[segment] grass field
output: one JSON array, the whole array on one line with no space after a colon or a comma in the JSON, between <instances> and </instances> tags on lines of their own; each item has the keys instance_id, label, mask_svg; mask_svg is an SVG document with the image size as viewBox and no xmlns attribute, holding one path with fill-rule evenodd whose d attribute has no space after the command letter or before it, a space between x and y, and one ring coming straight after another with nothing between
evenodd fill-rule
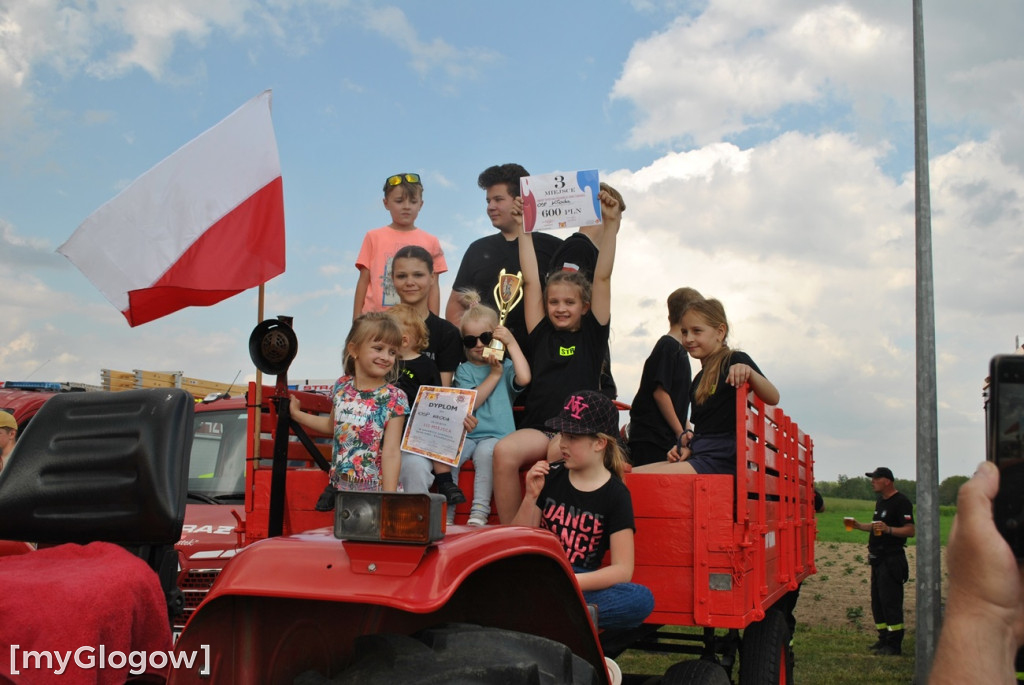
<instances>
[{"instance_id":1,"label":"grass field","mask_svg":"<svg viewBox=\"0 0 1024 685\"><path fill-rule=\"evenodd\" d=\"M843 517L851 516L861 522L868 522L872 520L874 508L874 501L833 498L825 498L825 511L817 517L818 534L817 539L824 542L860 542L864 540L865 533L861 531L846 532L842 522ZM941 543L944 547L948 539L949 532L956 509L952 506L941 506L940 511L940 530ZM916 540L912 538L908 540L908 545L916 545Z\"/></svg>"},{"instance_id":2,"label":"grass field","mask_svg":"<svg viewBox=\"0 0 1024 685\"><path fill-rule=\"evenodd\" d=\"M877 657L867 649L875 638L855 630L814 628L798 623L794 644L796 656L793 681L805 685L906 685L913 682L915 667L914 653L915 645L913 634L908 635L903 644L903 657ZM615 659L625 674L661 674L681 658L677 656L628 651ZM643 682L644 678L631 678L631 682ZM734 682L738 671L734 669Z\"/></svg>"},{"instance_id":3,"label":"grass field","mask_svg":"<svg viewBox=\"0 0 1024 685\"><path fill-rule=\"evenodd\" d=\"M915 636L913 630L909 631L903 645L903 657L877 657L867 649L876 637L873 632L853 624L847 628L799 622L793 639L796 658L794 681L802 684L825 685L876 685L907 684L913 682L915 667ZM871 521L874 509L874 501L825 498L826 510L817 517L818 543L867 543L864 531L846 532L841 519L851 516L862 522ZM679 656L627 651L616 659L625 674L661 674L674 663L680 660ZM813 582L813 592L802 593L800 602L815 601L819 595L837 600L833 590L830 594L827 568L822 567ZM945 546L956 507L940 507L940 539ZM629 682L644 682L640 677ZM831 573L836 579L843 574ZM866 600L867 587L862 598Z\"/></svg>"}]
</instances>

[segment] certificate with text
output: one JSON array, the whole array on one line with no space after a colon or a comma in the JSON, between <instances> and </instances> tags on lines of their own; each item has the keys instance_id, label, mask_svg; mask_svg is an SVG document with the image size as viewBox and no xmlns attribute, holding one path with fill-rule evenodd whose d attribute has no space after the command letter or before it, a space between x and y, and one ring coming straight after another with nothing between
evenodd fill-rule
<instances>
[{"instance_id":1,"label":"certificate with text","mask_svg":"<svg viewBox=\"0 0 1024 685\"><path fill-rule=\"evenodd\" d=\"M584 171L562 172L520 178L520 187L523 204L524 232L530 232L591 225L600 223L602 219L599 197L599 177L597 169Z\"/></svg>"},{"instance_id":2,"label":"certificate with text","mask_svg":"<svg viewBox=\"0 0 1024 685\"><path fill-rule=\"evenodd\" d=\"M466 435L464 420L473 410L477 394L475 389L469 389L434 386L420 386L406 425L401 445L402 450L453 466L458 464Z\"/></svg>"}]
</instances>

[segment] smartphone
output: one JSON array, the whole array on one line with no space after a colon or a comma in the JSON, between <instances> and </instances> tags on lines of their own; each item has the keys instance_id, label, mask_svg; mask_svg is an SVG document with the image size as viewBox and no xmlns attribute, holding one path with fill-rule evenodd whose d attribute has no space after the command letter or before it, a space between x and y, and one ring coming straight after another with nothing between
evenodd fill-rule
<instances>
[{"instance_id":1,"label":"smartphone","mask_svg":"<svg viewBox=\"0 0 1024 685\"><path fill-rule=\"evenodd\" d=\"M987 411L987 458L995 463L1000 472L1000 485L993 507L994 516L997 527L1012 549L1018 559L1024 558L1024 429L1024 355L997 355L990 361L990 381Z\"/></svg>"}]
</instances>

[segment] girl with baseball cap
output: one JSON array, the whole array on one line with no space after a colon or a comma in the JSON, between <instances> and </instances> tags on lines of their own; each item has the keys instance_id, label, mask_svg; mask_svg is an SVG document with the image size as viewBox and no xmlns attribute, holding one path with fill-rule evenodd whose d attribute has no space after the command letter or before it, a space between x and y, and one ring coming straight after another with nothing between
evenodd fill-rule
<instances>
[{"instance_id":1,"label":"girl with baseball cap","mask_svg":"<svg viewBox=\"0 0 1024 685\"><path fill-rule=\"evenodd\" d=\"M561 543L587 604L597 605L599 629L621 629L639 626L654 608L653 596L648 588L631 582L634 566L634 520L630 493L621 479L626 461L615 437L618 432L618 411L609 398L594 389L571 393L558 416L547 421L545 425L560 434L561 461L540 460L526 475L526 495L513 521L515 525L538 526L553 532ZM610 565L601 567L603 556L610 551Z\"/></svg>"}]
</instances>

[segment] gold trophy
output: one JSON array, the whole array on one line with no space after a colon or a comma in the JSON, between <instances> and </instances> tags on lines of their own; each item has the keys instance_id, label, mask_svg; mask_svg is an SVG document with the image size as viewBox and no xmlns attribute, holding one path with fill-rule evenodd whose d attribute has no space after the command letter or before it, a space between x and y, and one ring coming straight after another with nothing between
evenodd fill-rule
<instances>
[{"instance_id":1,"label":"gold trophy","mask_svg":"<svg viewBox=\"0 0 1024 685\"><path fill-rule=\"evenodd\" d=\"M515 274L507 274L503 268L499 274L499 279L493 291L495 301L499 314L499 325L504 325L508 314L523 298L522 281L522 275L520 271ZM485 358L491 358L502 360L505 354L505 345L494 337L481 355Z\"/></svg>"}]
</instances>

